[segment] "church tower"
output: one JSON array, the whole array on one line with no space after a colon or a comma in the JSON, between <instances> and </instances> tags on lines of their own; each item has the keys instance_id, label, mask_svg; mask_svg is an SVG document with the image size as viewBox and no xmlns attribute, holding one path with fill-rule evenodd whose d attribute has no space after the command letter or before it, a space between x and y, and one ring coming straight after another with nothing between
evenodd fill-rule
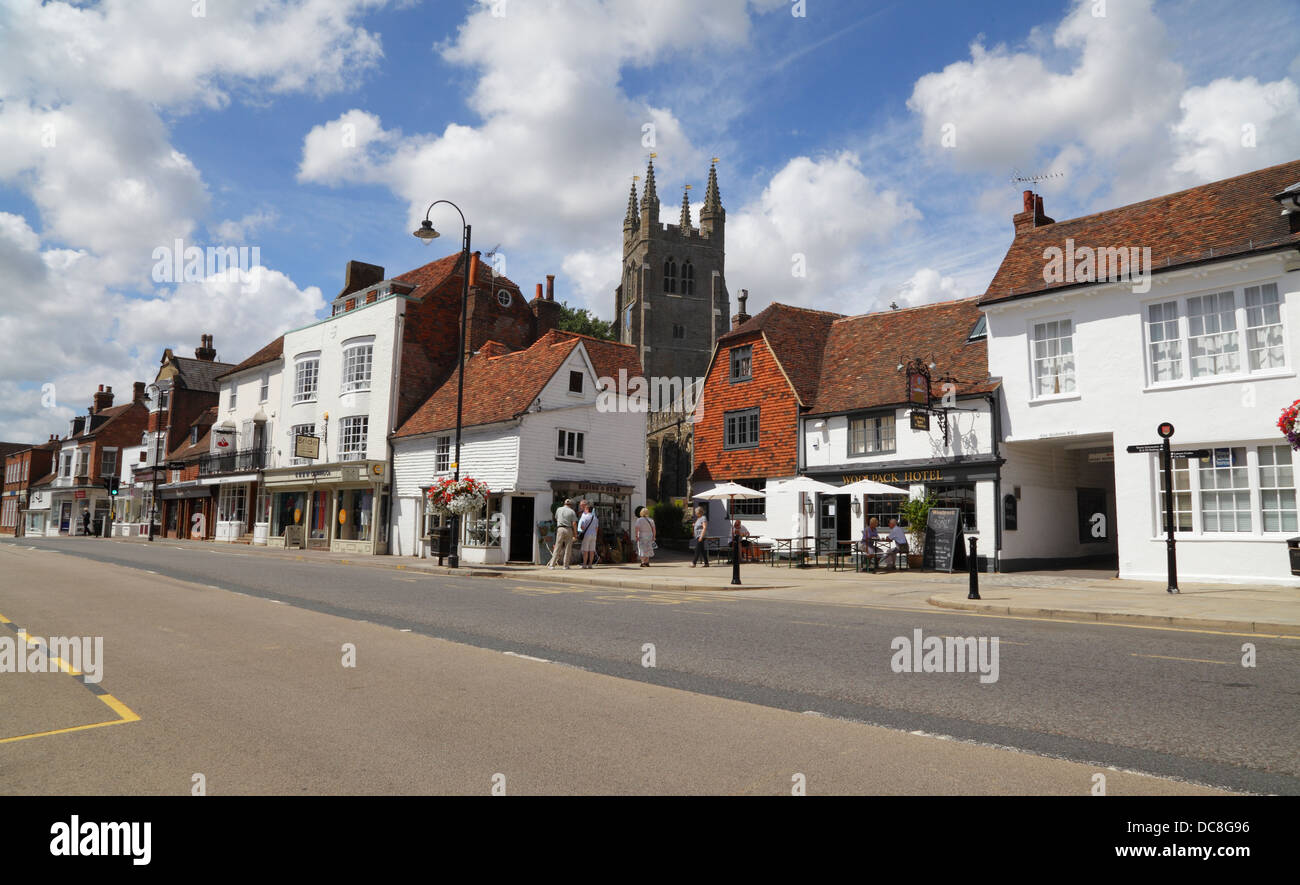
<instances>
[{"instance_id":1,"label":"church tower","mask_svg":"<svg viewBox=\"0 0 1300 885\"><path fill-rule=\"evenodd\" d=\"M718 190L715 161L709 171L707 188L698 227L692 225L688 191L684 192L678 224L662 224L652 156L645 175L639 209L635 182L632 186L624 222L621 282L615 293L615 318L620 342L636 346L647 376L695 378L705 374L715 341L730 328L729 298L725 282L724 251L725 214Z\"/></svg>"}]
</instances>

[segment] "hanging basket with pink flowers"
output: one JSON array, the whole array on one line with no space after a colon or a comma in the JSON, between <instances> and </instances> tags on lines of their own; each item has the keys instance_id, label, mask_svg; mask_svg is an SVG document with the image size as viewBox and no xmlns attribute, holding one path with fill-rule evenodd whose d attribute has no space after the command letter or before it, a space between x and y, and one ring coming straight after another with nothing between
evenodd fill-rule
<instances>
[{"instance_id":1,"label":"hanging basket with pink flowers","mask_svg":"<svg viewBox=\"0 0 1300 885\"><path fill-rule=\"evenodd\" d=\"M479 511L486 505L489 494L489 488L485 483L468 477L459 479L445 478L436 481L430 488L428 494L429 509L435 513L443 515L458 514L462 515Z\"/></svg>"}]
</instances>

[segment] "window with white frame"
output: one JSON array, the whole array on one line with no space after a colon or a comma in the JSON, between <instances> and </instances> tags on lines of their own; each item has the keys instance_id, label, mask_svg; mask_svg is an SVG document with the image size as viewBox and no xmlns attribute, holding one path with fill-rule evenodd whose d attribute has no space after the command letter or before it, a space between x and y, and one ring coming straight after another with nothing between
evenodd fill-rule
<instances>
[{"instance_id":1,"label":"window with white frame","mask_svg":"<svg viewBox=\"0 0 1300 885\"><path fill-rule=\"evenodd\" d=\"M368 342L346 345L343 352L343 388L345 392L369 390L371 385L371 376L373 344Z\"/></svg>"},{"instance_id":2,"label":"window with white frame","mask_svg":"<svg viewBox=\"0 0 1300 885\"><path fill-rule=\"evenodd\" d=\"M1250 488L1245 447L1223 447L1213 449L1210 457L1201 459L1199 469L1202 531L1207 532L1250 532L1252 527L1250 499Z\"/></svg>"},{"instance_id":3,"label":"window with white frame","mask_svg":"<svg viewBox=\"0 0 1300 885\"><path fill-rule=\"evenodd\" d=\"M1174 489L1174 523L1176 532L1191 532L1193 528L1193 515L1191 481L1191 472L1188 459L1172 459L1172 470ZM1160 498L1160 523L1162 532L1167 532L1167 525L1165 521L1167 502L1167 491L1164 470L1158 470L1161 491Z\"/></svg>"},{"instance_id":4,"label":"window with white frame","mask_svg":"<svg viewBox=\"0 0 1300 885\"><path fill-rule=\"evenodd\" d=\"M1286 365L1280 298L1276 282L1262 285L1246 287L1244 291L1245 297L1248 360L1249 372L1282 368Z\"/></svg>"},{"instance_id":5,"label":"window with white frame","mask_svg":"<svg viewBox=\"0 0 1300 885\"><path fill-rule=\"evenodd\" d=\"M1062 319L1035 323L1033 327L1032 356L1035 397L1043 397L1074 393L1076 388L1075 362L1072 337L1072 319Z\"/></svg>"},{"instance_id":6,"label":"window with white frame","mask_svg":"<svg viewBox=\"0 0 1300 885\"><path fill-rule=\"evenodd\" d=\"M101 453L101 457L100 474L101 478L111 477L115 474L117 465L117 449L104 449Z\"/></svg>"},{"instance_id":7,"label":"window with white frame","mask_svg":"<svg viewBox=\"0 0 1300 885\"><path fill-rule=\"evenodd\" d=\"M236 408L237 404L237 399L238 385L235 383L231 383L228 408L232 410Z\"/></svg>"},{"instance_id":8,"label":"window with white frame","mask_svg":"<svg viewBox=\"0 0 1300 885\"><path fill-rule=\"evenodd\" d=\"M269 373L265 373L261 376L261 380L259 392L259 402L266 402L269 398L269 382L270 380Z\"/></svg>"},{"instance_id":9,"label":"window with white frame","mask_svg":"<svg viewBox=\"0 0 1300 885\"><path fill-rule=\"evenodd\" d=\"M1187 298L1188 346L1192 378L1236 373L1240 371L1240 361L1235 292L1226 291Z\"/></svg>"},{"instance_id":10,"label":"window with white frame","mask_svg":"<svg viewBox=\"0 0 1300 885\"><path fill-rule=\"evenodd\" d=\"M88 475L88 468L89 454L87 450L81 449L77 449L76 476L80 477Z\"/></svg>"},{"instance_id":11,"label":"window with white frame","mask_svg":"<svg viewBox=\"0 0 1300 885\"><path fill-rule=\"evenodd\" d=\"M72 457L71 453L62 453L62 461L60 473L61 477L70 477L72 468Z\"/></svg>"},{"instance_id":12,"label":"window with white frame","mask_svg":"<svg viewBox=\"0 0 1300 885\"><path fill-rule=\"evenodd\" d=\"M339 454L342 461L365 459L367 447L368 416L353 416L344 418L340 421L341 437Z\"/></svg>"},{"instance_id":13,"label":"window with white frame","mask_svg":"<svg viewBox=\"0 0 1300 885\"><path fill-rule=\"evenodd\" d=\"M1258 448L1258 468L1260 491L1260 506L1263 532L1278 531L1295 532L1297 528L1297 504L1292 455L1290 445L1262 446Z\"/></svg>"},{"instance_id":14,"label":"window with white frame","mask_svg":"<svg viewBox=\"0 0 1300 885\"><path fill-rule=\"evenodd\" d=\"M558 429L556 459L580 461L584 460L583 446L585 433L577 431Z\"/></svg>"},{"instance_id":15,"label":"window with white frame","mask_svg":"<svg viewBox=\"0 0 1300 885\"><path fill-rule=\"evenodd\" d=\"M1161 382L1182 379L1182 341L1179 327L1178 306L1176 300L1148 305L1147 320L1149 359L1152 382Z\"/></svg>"},{"instance_id":16,"label":"window with white frame","mask_svg":"<svg viewBox=\"0 0 1300 885\"><path fill-rule=\"evenodd\" d=\"M293 425L290 429L291 438L293 441L291 444L291 451L296 449L296 440L297 436L316 436L316 428L314 423ZM299 465L309 463L309 459L296 457L291 458L291 465Z\"/></svg>"},{"instance_id":17,"label":"window with white frame","mask_svg":"<svg viewBox=\"0 0 1300 885\"><path fill-rule=\"evenodd\" d=\"M853 418L849 424L849 455L862 455L876 453L888 453L896 451L896 428L895 415L891 414Z\"/></svg>"},{"instance_id":18,"label":"window with white frame","mask_svg":"<svg viewBox=\"0 0 1300 885\"><path fill-rule=\"evenodd\" d=\"M317 395L317 389L319 370L319 357L313 356L300 359L296 364L296 369L294 399L295 403L315 400Z\"/></svg>"},{"instance_id":19,"label":"window with white frame","mask_svg":"<svg viewBox=\"0 0 1300 885\"><path fill-rule=\"evenodd\" d=\"M450 470L451 446L451 436L440 436L435 439L435 463L434 468L435 472L445 472Z\"/></svg>"},{"instance_id":20,"label":"window with white frame","mask_svg":"<svg viewBox=\"0 0 1300 885\"><path fill-rule=\"evenodd\" d=\"M242 484L221 486L218 504L218 520L243 522L246 517L247 495L247 487Z\"/></svg>"}]
</instances>

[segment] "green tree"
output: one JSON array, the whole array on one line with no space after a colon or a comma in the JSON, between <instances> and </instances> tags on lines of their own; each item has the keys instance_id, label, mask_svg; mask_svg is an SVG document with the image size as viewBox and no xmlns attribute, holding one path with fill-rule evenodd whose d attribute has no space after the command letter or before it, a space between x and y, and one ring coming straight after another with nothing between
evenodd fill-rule
<instances>
[{"instance_id":1,"label":"green tree","mask_svg":"<svg viewBox=\"0 0 1300 885\"><path fill-rule=\"evenodd\" d=\"M557 328L563 331L568 331L606 340L616 340L611 323L602 320L584 308L570 308L566 302L560 302L560 317Z\"/></svg>"}]
</instances>

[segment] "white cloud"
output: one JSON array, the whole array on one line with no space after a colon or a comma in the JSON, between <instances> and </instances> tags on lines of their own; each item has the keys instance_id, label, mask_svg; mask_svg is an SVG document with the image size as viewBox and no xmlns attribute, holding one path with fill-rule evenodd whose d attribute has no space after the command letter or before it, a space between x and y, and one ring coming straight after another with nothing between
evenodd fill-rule
<instances>
[{"instance_id":1,"label":"white cloud","mask_svg":"<svg viewBox=\"0 0 1300 885\"><path fill-rule=\"evenodd\" d=\"M895 190L882 188L862 172L860 158L850 151L823 158L795 157L774 175L758 199L727 216L728 285L734 294L740 287L750 288L759 303L782 301L850 313L859 312L860 299L872 271L871 256L898 229L920 218L920 212ZM807 275L796 276L801 263Z\"/></svg>"},{"instance_id":2,"label":"white cloud","mask_svg":"<svg viewBox=\"0 0 1300 885\"><path fill-rule=\"evenodd\" d=\"M972 293L967 291L954 277L942 275L938 270L926 267L918 270L912 276L893 291L892 298L902 307L913 307L926 304L969 297ZM888 297L892 293L883 293Z\"/></svg>"},{"instance_id":3,"label":"white cloud","mask_svg":"<svg viewBox=\"0 0 1300 885\"><path fill-rule=\"evenodd\" d=\"M973 42L970 58L918 78L907 106L920 118L923 146L936 158L950 161L955 169L1009 176L1014 167L1026 173L1065 172L1065 181L1046 184L1042 190L1067 194L1079 204L1070 209L1091 209L1127 203L1291 159L1300 136L1296 86L1289 78L1262 85L1253 78L1217 80L1206 86L1187 88L1185 69L1173 59L1173 46L1150 1L1105 4L1105 16L1096 16L1094 0L1078 0L1053 33L1050 48L1037 30L1021 51ZM1256 127L1257 147L1243 143L1243 125ZM1068 60L1068 70L1059 71L1058 59Z\"/></svg>"},{"instance_id":4,"label":"white cloud","mask_svg":"<svg viewBox=\"0 0 1300 885\"><path fill-rule=\"evenodd\" d=\"M239 299L213 282L183 285L173 292L154 290L149 277L154 247L190 239L209 209L209 194L199 168L173 145L166 119L240 100L301 90L319 94L347 86L383 56L378 38L354 23L359 14L383 0L228 0L205 2L162 0L110 0L94 5L28 0L6 0L3 13L6 39L0 68L0 182L29 198L41 221L0 213L0 274L7 281L0 299L0 375L9 387L0 411L0 438L19 427L27 439L45 438L47 410L32 410L32 395L44 382L74 393L78 411L92 384L111 383L120 391L151 374L163 346L182 347L203 332L217 333L223 355L241 358L285 326L307 322L324 305L318 289L299 289L281 273L266 270L258 293ZM272 216L258 211L213 225L218 236L247 235Z\"/></svg>"},{"instance_id":5,"label":"white cloud","mask_svg":"<svg viewBox=\"0 0 1300 885\"><path fill-rule=\"evenodd\" d=\"M239 243L244 242L259 230L276 222L279 216L273 209L259 209L247 214L237 220L227 219L214 226L211 231L215 237L224 243Z\"/></svg>"}]
</instances>

